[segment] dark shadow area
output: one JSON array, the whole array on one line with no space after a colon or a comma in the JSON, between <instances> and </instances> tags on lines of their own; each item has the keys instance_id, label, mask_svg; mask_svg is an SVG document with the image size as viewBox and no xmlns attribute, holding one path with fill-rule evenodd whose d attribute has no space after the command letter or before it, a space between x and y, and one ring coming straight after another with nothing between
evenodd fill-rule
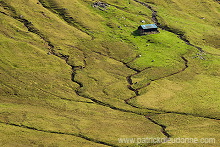
<instances>
[{"instance_id":1,"label":"dark shadow area","mask_svg":"<svg viewBox=\"0 0 220 147\"><path fill-rule=\"evenodd\" d=\"M136 36L141 36L139 30L138 29L134 31L131 33L131 35Z\"/></svg>"},{"instance_id":2,"label":"dark shadow area","mask_svg":"<svg viewBox=\"0 0 220 147\"><path fill-rule=\"evenodd\" d=\"M140 30L136 29L138 30L133 31L131 34L131 35L136 36L141 36L145 35L156 34L161 33L157 30L153 31L146 31L141 33Z\"/></svg>"}]
</instances>

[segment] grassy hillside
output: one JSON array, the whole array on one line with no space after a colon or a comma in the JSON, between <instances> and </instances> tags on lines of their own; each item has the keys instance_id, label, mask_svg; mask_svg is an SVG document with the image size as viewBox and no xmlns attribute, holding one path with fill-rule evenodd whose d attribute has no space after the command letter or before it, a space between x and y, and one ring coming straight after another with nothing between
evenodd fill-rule
<instances>
[{"instance_id":1,"label":"grassy hillside","mask_svg":"<svg viewBox=\"0 0 220 147\"><path fill-rule=\"evenodd\" d=\"M186 138L215 138L215 143L199 144L184 144L186 146L219 146L220 116L220 57L220 6L218 2L213 0L193 0L189 1L171 0L105 0L101 5L92 0L34 0L30 1L22 0L0 0L0 127L1 133L0 146L75 146L183 146L183 144L153 143L120 143L117 138L175 138L179 137ZM161 33L141 36L137 33L137 29L140 24L156 23Z\"/></svg>"}]
</instances>

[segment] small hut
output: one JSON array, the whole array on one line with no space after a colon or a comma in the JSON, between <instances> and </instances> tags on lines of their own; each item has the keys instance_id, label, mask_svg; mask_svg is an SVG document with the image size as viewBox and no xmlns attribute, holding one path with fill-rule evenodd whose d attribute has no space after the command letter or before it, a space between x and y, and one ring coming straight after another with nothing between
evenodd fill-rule
<instances>
[{"instance_id":1,"label":"small hut","mask_svg":"<svg viewBox=\"0 0 220 147\"><path fill-rule=\"evenodd\" d=\"M159 33L158 28L156 24L148 24L144 25L140 25L138 28L138 32L139 30L140 35L153 34Z\"/></svg>"}]
</instances>

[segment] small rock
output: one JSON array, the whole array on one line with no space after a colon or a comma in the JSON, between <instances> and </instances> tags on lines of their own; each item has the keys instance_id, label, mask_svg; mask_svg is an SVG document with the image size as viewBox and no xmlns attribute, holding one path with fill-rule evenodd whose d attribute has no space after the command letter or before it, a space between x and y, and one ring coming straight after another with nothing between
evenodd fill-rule
<instances>
[{"instance_id":1,"label":"small rock","mask_svg":"<svg viewBox=\"0 0 220 147\"><path fill-rule=\"evenodd\" d=\"M102 2L98 1L98 2L93 3L93 7L100 7L104 8L109 7L109 4Z\"/></svg>"},{"instance_id":2,"label":"small rock","mask_svg":"<svg viewBox=\"0 0 220 147\"><path fill-rule=\"evenodd\" d=\"M200 55L200 59L205 60L205 58L201 56Z\"/></svg>"}]
</instances>

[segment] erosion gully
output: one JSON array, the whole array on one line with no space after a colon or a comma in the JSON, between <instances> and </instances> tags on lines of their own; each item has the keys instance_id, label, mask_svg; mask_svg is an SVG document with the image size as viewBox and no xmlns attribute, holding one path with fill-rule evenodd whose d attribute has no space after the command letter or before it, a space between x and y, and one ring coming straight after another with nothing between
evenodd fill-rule
<instances>
[{"instance_id":1,"label":"erosion gully","mask_svg":"<svg viewBox=\"0 0 220 147\"><path fill-rule=\"evenodd\" d=\"M67 55L60 54L56 53L54 49L55 47L44 34L41 33L31 22L17 14L16 10L11 6L5 2L1 1L0 2L0 6L4 7L3 8L12 12L12 15L10 15L4 12L0 12L3 14L13 18L20 22L24 24L24 25L28 30L28 31L36 34L43 40L47 43L49 49L49 53L54 55L65 60L68 65L68 60L69 56ZM117 145L94 139L81 134L71 133L60 132L47 130L38 129L36 128L20 124L16 124L8 122L0 122L8 125L19 127L36 131L50 133L56 134L71 135L77 137L96 143L108 146L117 147ZM124 112L133 113L138 115L142 115L142 114L137 112L123 109L116 107L112 105L98 100L92 97L86 97L81 95L77 90L84 86L83 85L82 83L75 80L74 78L77 70L79 70L83 68L83 67L78 66L74 66L70 65L72 68L72 81L78 84L79 86L79 88L75 91L78 95L91 100L95 103L99 105L103 106L116 110ZM162 132L164 132L164 125L162 128ZM41 90L44 92L48 93L48 92L41 89L39 90ZM61 98L64 100L68 100L70 99ZM57 97L57 95L51 94L53 95Z\"/></svg>"},{"instance_id":2,"label":"erosion gully","mask_svg":"<svg viewBox=\"0 0 220 147\"><path fill-rule=\"evenodd\" d=\"M36 28L34 26L31 22L26 19L23 18L18 15L13 7L2 1L0 1L0 5L4 8L13 12L13 16L10 16L11 17L21 22L27 27L28 31L29 31L36 34L47 43L49 48L49 52L54 55L65 60L68 65L68 60L69 56L55 53L54 49L54 45L43 34ZM129 84L128 89L129 89L135 92L136 96L130 98L125 100L125 103L133 107L140 109L142 109L129 103L130 100L139 96L139 90L146 87L150 85L152 81L154 81L174 75L179 73L182 72L188 68L188 63L187 59L182 56L183 57L181 57L185 64L185 67L183 68L179 71L166 76L155 79L148 83L143 87L137 89L133 89L131 85L133 85L132 78L132 76L136 75L149 68L151 67L149 67L142 70L138 70L129 66L128 63L132 62L138 58L138 56L137 56L129 62L126 63L121 61L126 67L135 71L137 73L127 76L127 81ZM79 88L75 91L78 95L91 100L96 104L111 108L112 109L124 112L133 113L143 116L143 114L132 111L119 108L107 103L98 100L92 97L86 97L81 95L78 91L82 86L83 88L83 83L76 81L74 77L75 77L76 71L86 67L73 66L69 65L72 67L72 81L78 84ZM54 131L42 130L32 127L21 125L10 123L0 122L0 123L4 123L10 125L37 131L51 133L57 134L70 135L74 136L79 137L92 142L109 146L117 147L117 145L112 144L102 141L91 138L88 137L81 134L58 132ZM133 0L136 2L141 4L145 6L152 11L152 19L157 25L163 29L176 34L176 33L171 30L170 28L161 26L157 19L157 11L154 10L151 6L146 3L138 1L139 0ZM144 116L147 119L156 125L160 126L161 128L161 132L166 136L167 140L172 136L166 131L166 126L157 122L154 120L149 116ZM145 109L153 110L159 112L159 114L164 113L171 113L185 115L192 115L198 117L202 117L211 119L220 120L220 119L213 118L201 116L198 116L191 114L175 112L159 110L148 108ZM177 34L179 37L181 39L187 44L196 48L200 51L203 52L201 48L194 45L189 42L188 40L184 39L183 35L179 35ZM72 22L65 20L69 17L69 15L66 19L64 12L61 17L65 21L69 24ZM101 55L106 56L115 60L117 60L113 58L99 52L94 52ZM47 7L43 4L42 5L47 9L53 9ZM9 15L3 12L0 13L5 14L5 15L9 16ZM94 39L93 36L92 39ZM41 2L43 1L38 1Z\"/></svg>"},{"instance_id":3,"label":"erosion gully","mask_svg":"<svg viewBox=\"0 0 220 147\"><path fill-rule=\"evenodd\" d=\"M0 2L0 6L9 11L12 12L12 15L10 15L4 12L0 12L3 14L13 18L20 22L24 24L24 25L28 30L30 32L37 34L40 38L46 42L49 48L49 52L54 55L65 60L67 62L69 56L55 53L54 49L54 45L36 28L34 26L31 22L17 14L17 13L14 8L5 2L1 1ZM4 124L18 127L28 129L35 131L50 133L55 134L69 135L81 138L91 142L114 147L118 147L117 145L109 143L103 141L88 137L82 134L73 133L69 133L54 131L39 129L32 127L20 124L16 124L8 122L4 122L0 121L0 123ZM90 99L94 102L100 105L112 108L113 109L125 112L127 112L127 110L125 110L118 108L115 107L104 103L95 99ZM80 87L83 86L82 84L76 81L73 80L75 79L72 79L74 83L75 82L78 83ZM71 66L73 70L73 76L74 78L74 72L76 67L73 67ZM65 98L64 100L66 100ZM133 113L132 111L131 113Z\"/></svg>"},{"instance_id":4,"label":"erosion gully","mask_svg":"<svg viewBox=\"0 0 220 147\"><path fill-rule=\"evenodd\" d=\"M184 57L183 56L181 57L184 62L185 66L180 70L174 73L152 80L144 86L136 89L132 88L133 83L132 80L132 76L136 75L149 68L147 68L141 71L135 69L136 73L131 75L127 76L127 81L129 85L128 84L128 89L133 90L136 95L125 100L125 103L135 108L140 108L131 103L129 103L129 101L139 96L139 90L148 86L152 83L151 82L155 81L172 76L180 73L184 71L188 68L188 60ZM133 0L136 2L146 7L150 10L152 11L152 20L156 25L162 29L170 32L175 34L176 35L188 45L198 49L200 52L204 52L204 50L202 48L190 43L190 41L185 38L184 35L185 34L178 34L178 33L167 26L162 26L159 22L157 18L157 11L152 8L149 4L137 0ZM196 117L200 117L217 120L220 120L220 119L215 118L206 116L202 116L194 114L178 112L168 111L159 110L155 109L145 108L145 109L157 111L167 113L179 114L184 115L191 115ZM146 118L155 124L160 126L162 128L162 132L168 139L172 136L166 131L166 126L158 123L148 116L145 116ZM129 68L128 65L127 67Z\"/></svg>"},{"instance_id":5,"label":"erosion gully","mask_svg":"<svg viewBox=\"0 0 220 147\"><path fill-rule=\"evenodd\" d=\"M164 25L160 24L157 18L157 11L153 9L153 7L148 4L147 3L136 0L133 0L136 2L146 7L150 10L152 11L152 20L156 25L162 29L172 33L176 35L188 45L193 47L197 49L201 52L213 55L217 55L215 54L209 53L204 51L202 48L191 43L190 42L190 41L185 38L183 33L179 34L180 31L176 31L171 28L167 26L162 26ZM133 107L138 107L132 104L128 101L135 98L140 95L138 93L138 89L139 90L146 87L150 85L152 81L154 81L169 77L175 75L184 71L189 67L188 65L188 61L185 57L181 56L182 60L184 61L185 67L184 66L181 70L171 74L152 80L144 86L140 88L136 89L131 88L131 85L133 85L131 77L138 74L143 71L135 71L138 72L134 74L127 77L127 80L129 84L129 89L135 92L136 94L137 95L133 97L126 100L125 101L125 102ZM201 117L211 119L220 120L220 119L212 117L206 116L204 116L193 114L181 112L167 111L154 109L144 108L146 109L158 111L167 113L171 113L185 115L189 115L197 117ZM219 56L218 54L217 56Z\"/></svg>"}]
</instances>

